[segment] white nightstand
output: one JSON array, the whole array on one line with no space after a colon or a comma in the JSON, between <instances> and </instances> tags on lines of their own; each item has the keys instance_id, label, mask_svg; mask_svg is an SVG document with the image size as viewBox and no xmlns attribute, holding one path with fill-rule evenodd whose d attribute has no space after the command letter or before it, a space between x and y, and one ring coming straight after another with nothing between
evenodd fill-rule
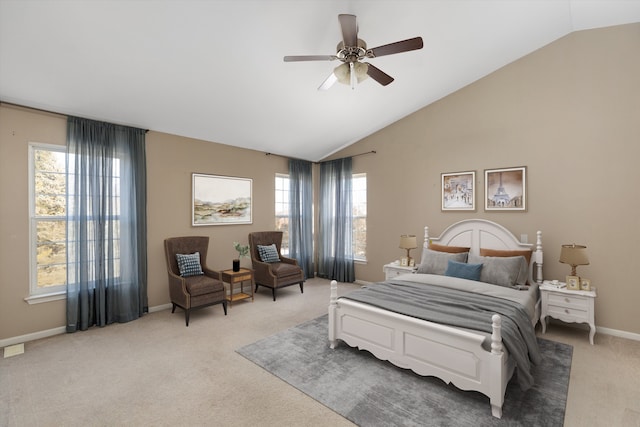
<instances>
[{"instance_id":1,"label":"white nightstand","mask_svg":"<svg viewBox=\"0 0 640 427\"><path fill-rule=\"evenodd\" d=\"M385 280L389 280L403 274L413 273L418 269L415 267L401 266L399 263L393 262L383 266L383 270L385 274Z\"/></svg>"},{"instance_id":2,"label":"white nightstand","mask_svg":"<svg viewBox=\"0 0 640 427\"><path fill-rule=\"evenodd\" d=\"M542 304L540 321L542 325L542 332L546 333L546 317L551 317L565 322L574 323L587 323L590 328L589 340L592 345L594 344L594 336L596 332L594 317L594 304L596 296L596 290L586 291L582 291L568 290L564 288L559 289L552 285L548 285L543 283L540 287Z\"/></svg>"}]
</instances>

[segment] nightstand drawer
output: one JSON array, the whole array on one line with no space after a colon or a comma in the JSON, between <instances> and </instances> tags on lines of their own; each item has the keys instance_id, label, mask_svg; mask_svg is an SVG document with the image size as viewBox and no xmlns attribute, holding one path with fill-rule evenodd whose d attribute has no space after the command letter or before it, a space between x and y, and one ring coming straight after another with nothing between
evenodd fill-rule
<instances>
[{"instance_id":1,"label":"nightstand drawer","mask_svg":"<svg viewBox=\"0 0 640 427\"><path fill-rule=\"evenodd\" d=\"M587 308L583 310L581 309L567 307L566 305L555 305L549 304L547 308L547 314L552 317L580 322L587 322L589 318Z\"/></svg>"},{"instance_id":2,"label":"nightstand drawer","mask_svg":"<svg viewBox=\"0 0 640 427\"><path fill-rule=\"evenodd\" d=\"M404 274L410 273L411 272L406 270L392 269L394 268L387 270L387 275L390 277L395 277Z\"/></svg>"},{"instance_id":3,"label":"nightstand drawer","mask_svg":"<svg viewBox=\"0 0 640 427\"><path fill-rule=\"evenodd\" d=\"M410 274L415 272L417 268L416 267L402 266L398 263L391 263L383 266L383 271L385 274L385 280L390 280L395 278L400 275L406 274Z\"/></svg>"},{"instance_id":4,"label":"nightstand drawer","mask_svg":"<svg viewBox=\"0 0 640 427\"><path fill-rule=\"evenodd\" d=\"M563 295L550 293L548 297L548 301L549 305L557 305L563 307L568 307L587 310L589 306L589 302L587 297L577 295L575 296L564 294Z\"/></svg>"}]
</instances>

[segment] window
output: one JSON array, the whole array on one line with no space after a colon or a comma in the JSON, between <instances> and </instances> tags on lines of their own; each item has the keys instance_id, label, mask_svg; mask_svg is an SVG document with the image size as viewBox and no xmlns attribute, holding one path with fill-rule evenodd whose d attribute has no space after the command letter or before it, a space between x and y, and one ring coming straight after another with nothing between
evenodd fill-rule
<instances>
[{"instance_id":1,"label":"window","mask_svg":"<svg viewBox=\"0 0 640 427\"><path fill-rule=\"evenodd\" d=\"M66 159L66 147L51 144L31 143L29 147L30 189L30 293L32 297L66 292L67 276L67 254L73 252L73 246L67 247L67 181L70 177L68 173ZM110 204L116 213L109 221L108 232L104 237L107 242L107 255L113 254L114 260L113 268L106 272L108 277L118 277L120 273L119 243L120 231L120 159L114 159L109 177L111 181ZM88 236L95 236L94 221L89 220L88 225ZM75 237L69 234L69 242L75 242ZM88 280L95 280L93 276Z\"/></svg>"},{"instance_id":2,"label":"window","mask_svg":"<svg viewBox=\"0 0 640 427\"><path fill-rule=\"evenodd\" d=\"M367 221L367 186L366 173L352 174L352 197L353 219L353 246L354 260L359 261L366 261L366 233L367 229L366 225Z\"/></svg>"},{"instance_id":3,"label":"window","mask_svg":"<svg viewBox=\"0 0 640 427\"><path fill-rule=\"evenodd\" d=\"M30 292L31 296L60 292L64 291L67 277L66 264L66 205L67 201L66 192L66 146L33 143L29 145L30 197Z\"/></svg>"},{"instance_id":4,"label":"window","mask_svg":"<svg viewBox=\"0 0 640 427\"><path fill-rule=\"evenodd\" d=\"M288 175L282 174L276 174L275 181L275 230L283 232L281 251L283 255L287 255L289 252L289 216L290 212L289 205L290 180Z\"/></svg>"},{"instance_id":5,"label":"window","mask_svg":"<svg viewBox=\"0 0 640 427\"><path fill-rule=\"evenodd\" d=\"M353 246L354 260L366 262L366 243L367 201L367 186L366 173L352 174L352 195L353 217ZM283 231L282 254L288 254L289 207L289 176L282 174L276 174L275 183L275 206L276 230Z\"/></svg>"}]
</instances>

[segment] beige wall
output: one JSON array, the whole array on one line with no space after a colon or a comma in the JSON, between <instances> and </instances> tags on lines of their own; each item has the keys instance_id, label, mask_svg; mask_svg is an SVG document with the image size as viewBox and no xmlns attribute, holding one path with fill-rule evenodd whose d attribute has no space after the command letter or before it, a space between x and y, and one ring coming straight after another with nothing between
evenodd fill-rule
<instances>
[{"instance_id":1,"label":"beige wall","mask_svg":"<svg viewBox=\"0 0 640 427\"><path fill-rule=\"evenodd\" d=\"M453 222L472 217L484 218L503 224L517 236L527 234L530 242L534 242L537 229L543 232L545 278L563 279L571 268L558 262L561 243L586 244L591 265L578 267L578 273L598 287L595 322L598 326L640 334L640 317L637 306L640 301L635 245L640 239L640 167L640 24L573 33L519 60L343 150L331 157L339 157L374 150L378 153L354 158L354 171L368 173L368 263L355 268L358 279L374 281L384 278L381 266L402 256L403 251L397 248L400 234L410 233L422 236L425 224L437 235ZM483 212L484 169L527 165L528 175L528 209L526 213L504 212ZM470 170L477 171L477 212L440 212L440 173ZM411 252L418 260L421 253L419 249Z\"/></svg>"},{"instance_id":2,"label":"beige wall","mask_svg":"<svg viewBox=\"0 0 640 427\"><path fill-rule=\"evenodd\" d=\"M184 235L206 235L211 238L208 259L209 267L216 269L231 268L232 259L237 256L232 244L235 240L246 244L249 231L274 229L274 178L276 173L287 173L287 159L251 150L247 150L150 131L146 136L148 191L148 293L150 307L168 304L169 300L163 243L165 237ZM28 142L40 142L64 145L66 141L66 117L12 107L0 106L0 258L2 265L0 269L0 340L65 327L65 300L29 305L24 300L29 294ZM253 178L253 225L191 226L191 176L192 172ZM241 264L249 266L250 261L243 259Z\"/></svg>"},{"instance_id":3,"label":"beige wall","mask_svg":"<svg viewBox=\"0 0 640 427\"><path fill-rule=\"evenodd\" d=\"M424 224L437 234L454 221L472 217L486 218L504 224L517 236L526 233L533 242L537 230L542 230L545 253L545 278L563 278L570 268L557 262L561 243L586 243L591 264L577 270L599 287L595 318L598 326L640 334L640 317L635 313L640 294L634 260L635 244L640 238L640 171L637 166L640 150L640 24L574 33L522 59L337 153L334 157L374 150L378 153L354 158L354 171L368 173L368 264L356 266L357 279L370 281L383 279L382 265L403 255L396 243L402 233L422 234ZM262 153L155 132L147 134L149 303L151 307L169 303L162 244L166 236L205 234L212 238L208 263L214 268L228 268L234 255L232 241L246 242L248 231L273 228L274 208L274 173L287 171L287 160ZM65 118L6 106L0 109L0 340L65 326L65 301L28 305L24 300L29 291L28 198L27 150L29 141L65 144ZM191 172L248 177L253 179L254 225L190 227ZM528 166L528 213L484 213L482 205L483 169L513 166ZM476 213L440 212L440 172L477 170L478 209ZM411 253L419 258L420 249Z\"/></svg>"}]
</instances>

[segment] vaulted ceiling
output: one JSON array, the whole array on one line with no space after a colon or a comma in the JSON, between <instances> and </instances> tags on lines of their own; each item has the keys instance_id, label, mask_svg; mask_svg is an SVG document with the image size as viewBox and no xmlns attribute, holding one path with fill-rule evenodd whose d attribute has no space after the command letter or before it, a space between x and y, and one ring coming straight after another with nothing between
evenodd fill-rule
<instances>
[{"instance_id":1,"label":"vaulted ceiling","mask_svg":"<svg viewBox=\"0 0 640 427\"><path fill-rule=\"evenodd\" d=\"M640 1L592 0L313 0L204 0L64 1L0 0L0 100L27 106L299 158L316 161L489 74L499 68L574 31L640 21ZM357 15L360 36L370 48L421 35L424 41L423 49L368 60L396 80L386 87L369 78L354 88L337 83L328 91L316 90L339 63L335 61L283 62L283 55L333 55L342 36L337 16L342 13Z\"/></svg>"}]
</instances>

